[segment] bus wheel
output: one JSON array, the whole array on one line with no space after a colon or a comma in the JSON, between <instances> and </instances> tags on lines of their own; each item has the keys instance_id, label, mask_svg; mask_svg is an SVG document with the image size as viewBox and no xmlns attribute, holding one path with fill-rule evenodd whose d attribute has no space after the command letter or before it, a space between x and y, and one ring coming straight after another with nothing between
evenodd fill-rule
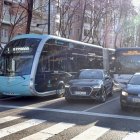
<instances>
[{"instance_id":1,"label":"bus wheel","mask_svg":"<svg viewBox=\"0 0 140 140\"><path fill-rule=\"evenodd\" d=\"M102 88L102 90L100 96L99 102L102 103L104 103L105 102L107 97L106 93L105 88Z\"/></svg>"},{"instance_id":2,"label":"bus wheel","mask_svg":"<svg viewBox=\"0 0 140 140\"><path fill-rule=\"evenodd\" d=\"M58 97L59 98L64 96L65 90L65 86L62 84L61 83L58 87L58 88L56 92L56 97Z\"/></svg>"}]
</instances>

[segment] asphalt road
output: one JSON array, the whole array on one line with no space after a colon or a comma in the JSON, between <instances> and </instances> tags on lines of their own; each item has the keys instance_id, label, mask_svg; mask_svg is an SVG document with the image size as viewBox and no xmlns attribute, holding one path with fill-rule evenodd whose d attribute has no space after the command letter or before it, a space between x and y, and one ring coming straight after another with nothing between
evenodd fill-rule
<instances>
[{"instance_id":1,"label":"asphalt road","mask_svg":"<svg viewBox=\"0 0 140 140\"><path fill-rule=\"evenodd\" d=\"M6 97L0 98L0 140L20 140L18 139L27 140L47 140L45 139L54 140L86 140L84 139L91 140L130 140L134 139L136 140L140 140L140 109L130 109L126 112L122 111L121 110L119 102L119 92L114 92L113 97L108 98L107 102L100 104L97 102L90 100L86 100L76 101L72 103L67 103L64 98L44 97L40 98L34 97Z\"/></svg>"}]
</instances>

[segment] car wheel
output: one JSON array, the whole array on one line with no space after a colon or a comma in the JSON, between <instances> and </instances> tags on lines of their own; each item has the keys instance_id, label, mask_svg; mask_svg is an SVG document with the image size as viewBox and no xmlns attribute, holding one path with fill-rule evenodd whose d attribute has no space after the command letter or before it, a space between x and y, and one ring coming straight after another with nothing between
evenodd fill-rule
<instances>
[{"instance_id":1,"label":"car wheel","mask_svg":"<svg viewBox=\"0 0 140 140\"><path fill-rule=\"evenodd\" d=\"M126 111L127 111L128 107L122 104L121 105L121 110Z\"/></svg>"},{"instance_id":2,"label":"car wheel","mask_svg":"<svg viewBox=\"0 0 140 140\"><path fill-rule=\"evenodd\" d=\"M58 88L56 92L56 97L61 98L59 97L63 97L65 92L65 88L64 84L60 84L58 87Z\"/></svg>"},{"instance_id":3,"label":"car wheel","mask_svg":"<svg viewBox=\"0 0 140 140\"><path fill-rule=\"evenodd\" d=\"M112 91L109 92L109 96L113 96L113 83L110 90Z\"/></svg>"},{"instance_id":4,"label":"car wheel","mask_svg":"<svg viewBox=\"0 0 140 140\"><path fill-rule=\"evenodd\" d=\"M105 102L107 97L106 93L105 88L102 88L102 89L99 101L100 103L104 103Z\"/></svg>"}]
</instances>

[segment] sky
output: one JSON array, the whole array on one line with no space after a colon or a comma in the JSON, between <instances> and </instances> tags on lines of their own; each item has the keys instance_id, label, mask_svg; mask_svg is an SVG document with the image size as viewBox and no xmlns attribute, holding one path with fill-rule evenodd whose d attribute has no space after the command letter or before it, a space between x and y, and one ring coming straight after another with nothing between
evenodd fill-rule
<instances>
[{"instance_id":1,"label":"sky","mask_svg":"<svg viewBox=\"0 0 140 140\"><path fill-rule=\"evenodd\" d=\"M140 0L132 0L132 1L134 5L134 6L139 7L140 5Z\"/></svg>"}]
</instances>

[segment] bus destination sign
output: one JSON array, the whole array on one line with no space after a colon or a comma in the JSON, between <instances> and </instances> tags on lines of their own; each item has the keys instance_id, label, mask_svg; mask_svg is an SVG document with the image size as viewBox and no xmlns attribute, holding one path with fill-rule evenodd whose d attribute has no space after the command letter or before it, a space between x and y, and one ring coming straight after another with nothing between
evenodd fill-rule
<instances>
[{"instance_id":1,"label":"bus destination sign","mask_svg":"<svg viewBox=\"0 0 140 140\"><path fill-rule=\"evenodd\" d=\"M136 50L131 50L127 51L122 53L122 54L127 56L130 55L140 55L140 51Z\"/></svg>"}]
</instances>

